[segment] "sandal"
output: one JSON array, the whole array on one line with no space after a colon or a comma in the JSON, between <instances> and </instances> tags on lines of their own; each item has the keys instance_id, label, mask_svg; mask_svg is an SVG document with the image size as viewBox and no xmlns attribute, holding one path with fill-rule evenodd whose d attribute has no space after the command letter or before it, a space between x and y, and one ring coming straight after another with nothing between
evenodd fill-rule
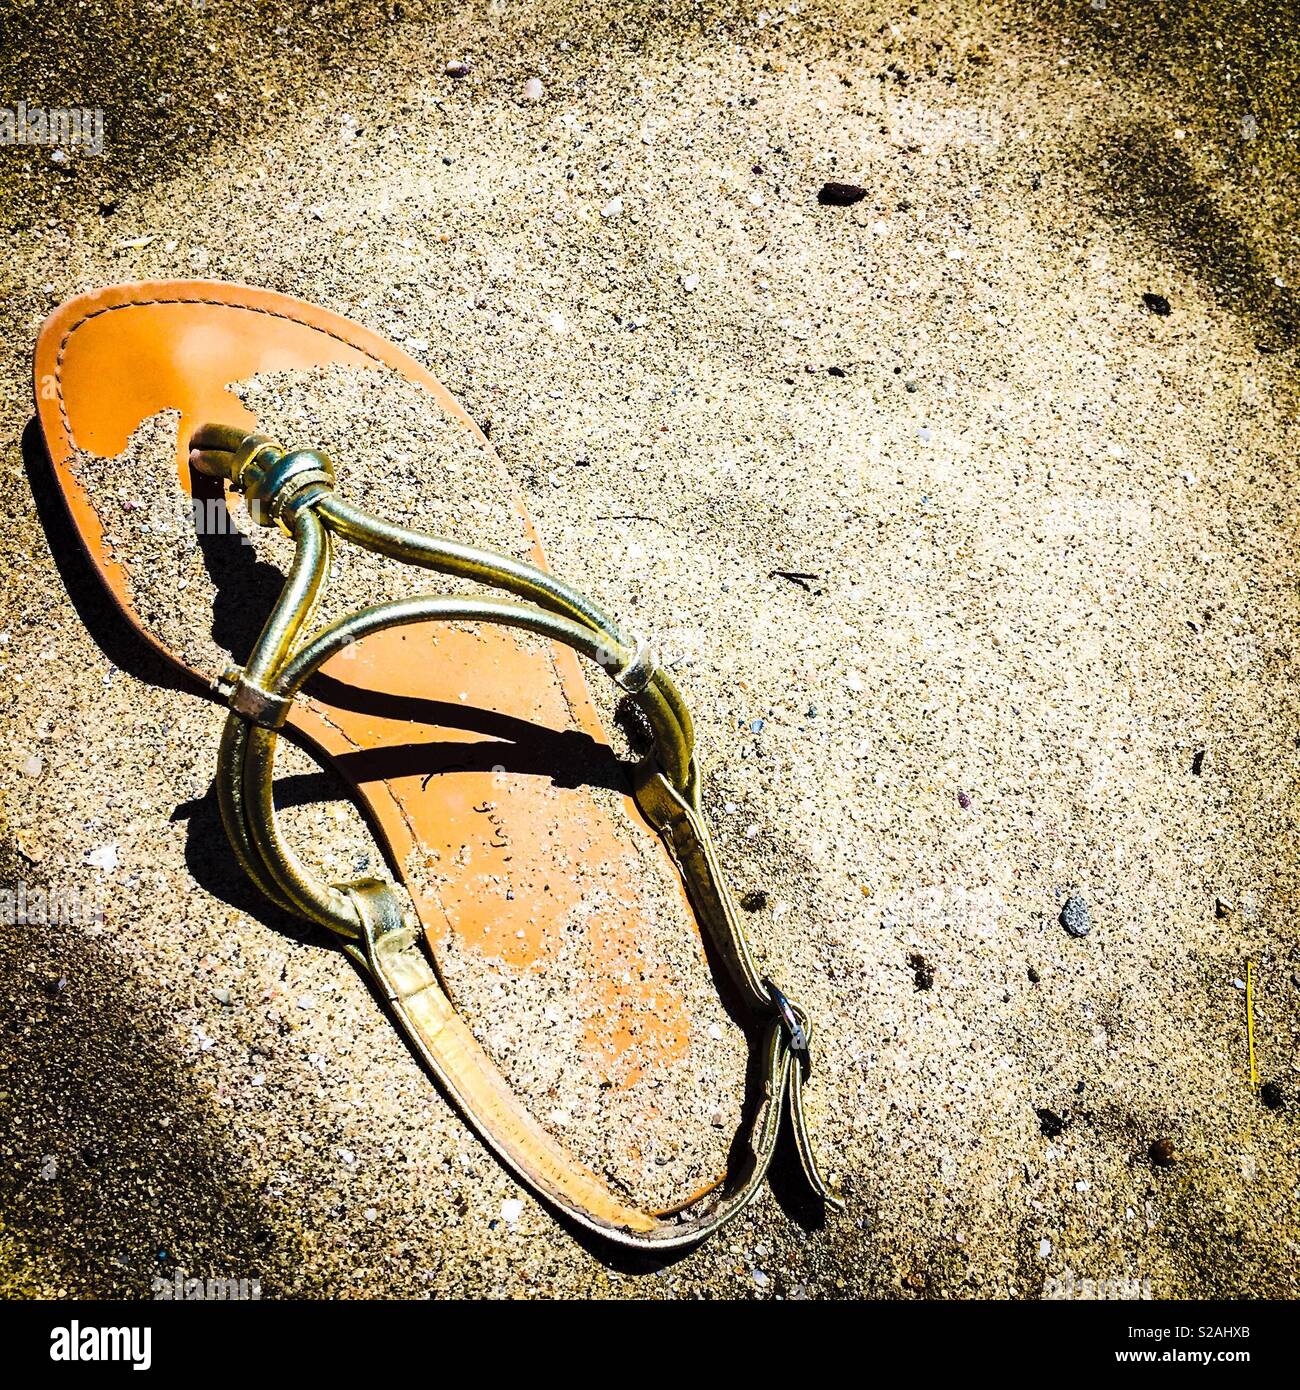
<instances>
[{"instance_id":1,"label":"sandal","mask_svg":"<svg viewBox=\"0 0 1300 1390\"><path fill-rule=\"evenodd\" d=\"M425 368L377 334L317 307L267 291L222 283L179 281L120 285L66 302L43 325L34 358L38 415L54 473L80 543L124 618L171 665L198 682L203 659L158 635L167 615L143 611L107 505L88 490L85 469L123 456L146 422L161 422L163 452L176 455L175 500L151 495L147 507L194 502L200 534L227 490L243 494L251 519L292 539L290 572L248 657L205 685L230 707L217 759L216 790L227 835L245 873L279 907L329 928L387 1001L408 1040L475 1130L519 1180L576 1223L622 1245L663 1249L696 1243L743 1210L764 1183L787 1114L803 1174L818 1199L840 1206L817 1171L801 1101L811 1057L809 1018L755 965L703 819L691 720L678 690L645 641L631 639L593 602L547 572L528 532L529 558L430 536L371 514L335 489L332 461L318 449L283 446L257 430L256 400L230 386L268 373L340 370L368 374L385 408L414 394L423 410L432 402L471 443L490 449L478 427ZM532 879L523 905L500 882L524 884L526 873L512 862L523 840L564 855L576 881L607 851L599 813L539 830L537 820L555 816L536 788L546 778L498 776L493 801L468 808L486 815L474 873L455 859L470 820L445 775L408 775L401 754L432 677L412 639L419 636L475 690L458 697L484 720L536 720L543 695L558 735L603 739L572 652L601 666L645 718L654 744L633 775L638 834L667 862L727 979L753 1019L751 1064L760 1081L726 1175L677 1207L649 1213L625 1201L529 1114L448 998L431 954L439 914L460 914L488 931L531 914L570 910ZM285 730L346 777L386 852L398 882L367 876L331 884L306 867L284 840L272 796L277 741ZM336 542L505 592L393 596L312 630L312 613L328 584ZM608 858L599 865L616 900L637 894L625 859ZM441 874L422 878L414 851L430 848ZM500 467L476 475L472 488L501 486ZM468 757L484 749L461 733L457 747Z\"/></svg>"}]
</instances>

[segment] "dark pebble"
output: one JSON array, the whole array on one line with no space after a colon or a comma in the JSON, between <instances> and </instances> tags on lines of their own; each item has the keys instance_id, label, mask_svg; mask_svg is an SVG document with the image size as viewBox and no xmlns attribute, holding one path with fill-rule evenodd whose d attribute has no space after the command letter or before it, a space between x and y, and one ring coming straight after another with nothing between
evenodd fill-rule
<instances>
[{"instance_id":1,"label":"dark pebble","mask_svg":"<svg viewBox=\"0 0 1300 1390\"><path fill-rule=\"evenodd\" d=\"M1191 765L1191 771L1193 775L1201 777L1206 753L1202 748L1194 753Z\"/></svg>"},{"instance_id":2,"label":"dark pebble","mask_svg":"<svg viewBox=\"0 0 1300 1390\"><path fill-rule=\"evenodd\" d=\"M835 366L827 368L829 376L840 378L844 378L846 374L842 368Z\"/></svg>"},{"instance_id":3,"label":"dark pebble","mask_svg":"<svg viewBox=\"0 0 1300 1390\"><path fill-rule=\"evenodd\" d=\"M1039 1120L1041 1133L1048 1138L1056 1138L1063 1132L1067 1124L1067 1120L1048 1108L1037 1108L1036 1113Z\"/></svg>"},{"instance_id":4,"label":"dark pebble","mask_svg":"<svg viewBox=\"0 0 1300 1390\"><path fill-rule=\"evenodd\" d=\"M1030 983L1035 984L1039 983L1041 978L1040 973L1031 965L1027 970L1027 977Z\"/></svg>"},{"instance_id":5,"label":"dark pebble","mask_svg":"<svg viewBox=\"0 0 1300 1390\"><path fill-rule=\"evenodd\" d=\"M1232 908L1221 899L1216 898L1215 903L1215 915L1216 919L1223 920L1228 918L1231 914Z\"/></svg>"},{"instance_id":6,"label":"dark pebble","mask_svg":"<svg viewBox=\"0 0 1300 1390\"><path fill-rule=\"evenodd\" d=\"M1147 292L1142 295L1145 307L1152 313L1160 317L1168 316L1171 312L1171 305L1168 299L1161 294Z\"/></svg>"},{"instance_id":7,"label":"dark pebble","mask_svg":"<svg viewBox=\"0 0 1300 1390\"><path fill-rule=\"evenodd\" d=\"M1072 895L1066 900L1059 919L1062 925L1071 936L1081 938L1087 935L1091 929L1090 917L1086 903L1079 895Z\"/></svg>"},{"instance_id":8,"label":"dark pebble","mask_svg":"<svg viewBox=\"0 0 1300 1390\"><path fill-rule=\"evenodd\" d=\"M914 972L914 986L917 991L927 991L933 989L935 977L933 970L922 953L913 953L908 956L908 963Z\"/></svg>"},{"instance_id":9,"label":"dark pebble","mask_svg":"<svg viewBox=\"0 0 1300 1390\"><path fill-rule=\"evenodd\" d=\"M755 889L747 892L740 898L741 905L747 912L755 912L764 908L768 902L768 895L764 890Z\"/></svg>"},{"instance_id":10,"label":"dark pebble","mask_svg":"<svg viewBox=\"0 0 1300 1390\"><path fill-rule=\"evenodd\" d=\"M825 182L817 196L818 203L823 206L850 206L859 202L867 196L867 191L860 186L837 182Z\"/></svg>"},{"instance_id":11,"label":"dark pebble","mask_svg":"<svg viewBox=\"0 0 1300 1390\"><path fill-rule=\"evenodd\" d=\"M1151 1163L1159 1167L1172 1167L1177 1161L1177 1153L1173 1141L1167 1138L1153 1140L1149 1147L1148 1154Z\"/></svg>"},{"instance_id":12,"label":"dark pebble","mask_svg":"<svg viewBox=\"0 0 1300 1390\"><path fill-rule=\"evenodd\" d=\"M958 792L957 798L960 807L964 810L969 809L971 805L971 798L968 793L963 790Z\"/></svg>"},{"instance_id":13,"label":"dark pebble","mask_svg":"<svg viewBox=\"0 0 1300 1390\"><path fill-rule=\"evenodd\" d=\"M1277 1082L1266 1082L1260 1087L1259 1096L1262 1103L1271 1110L1282 1110L1284 1103L1284 1096L1281 1088Z\"/></svg>"}]
</instances>

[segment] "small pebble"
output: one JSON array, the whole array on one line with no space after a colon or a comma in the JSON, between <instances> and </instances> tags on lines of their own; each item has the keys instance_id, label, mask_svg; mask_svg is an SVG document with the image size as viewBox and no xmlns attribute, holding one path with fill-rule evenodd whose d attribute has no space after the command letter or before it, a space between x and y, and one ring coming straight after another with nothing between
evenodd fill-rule
<instances>
[{"instance_id":1,"label":"small pebble","mask_svg":"<svg viewBox=\"0 0 1300 1390\"><path fill-rule=\"evenodd\" d=\"M299 1009L305 1012L312 1010L316 1004L315 996L310 993L305 993L298 998L296 1002Z\"/></svg>"},{"instance_id":2,"label":"small pebble","mask_svg":"<svg viewBox=\"0 0 1300 1390\"><path fill-rule=\"evenodd\" d=\"M1163 317L1171 314L1171 303L1165 296L1155 293L1147 292L1142 295L1144 305L1152 314Z\"/></svg>"},{"instance_id":3,"label":"small pebble","mask_svg":"<svg viewBox=\"0 0 1300 1390\"><path fill-rule=\"evenodd\" d=\"M58 1167L57 1157L51 1155L45 1155L38 1174L44 1181L52 1181L57 1177Z\"/></svg>"},{"instance_id":4,"label":"small pebble","mask_svg":"<svg viewBox=\"0 0 1300 1390\"><path fill-rule=\"evenodd\" d=\"M540 78L533 76L526 81L523 88L523 96L526 101L533 103L542 101L545 95L545 90Z\"/></svg>"},{"instance_id":5,"label":"small pebble","mask_svg":"<svg viewBox=\"0 0 1300 1390\"><path fill-rule=\"evenodd\" d=\"M32 778L39 777L44 769L43 759L38 755L33 754L26 758L23 764L22 769L25 775Z\"/></svg>"},{"instance_id":6,"label":"small pebble","mask_svg":"<svg viewBox=\"0 0 1300 1390\"><path fill-rule=\"evenodd\" d=\"M1177 1161L1177 1152L1173 1141L1168 1138L1161 1138L1151 1142L1148 1151L1148 1156L1153 1165L1160 1167L1172 1167Z\"/></svg>"},{"instance_id":7,"label":"small pebble","mask_svg":"<svg viewBox=\"0 0 1300 1390\"><path fill-rule=\"evenodd\" d=\"M756 912L767 906L768 896L764 890L754 889L746 892L740 899L741 906L748 912Z\"/></svg>"},{"instance_id":8,"label":"small pebble","mask_svg":"<svg viewBox=\"0 0 1300 1390\"><path fill-rule=\"evenodd\" d=\"M97 868L107 872L116 869L118 862L118 850L116 844L105 844L89 852L86 856L86 862L89 866Z\"/></svg>"},{"instance_id":9,"label":"small pebble","mask_svg":"<svg viewBox=\"0 0 1300 1390\"><path fill-rule=\"evenodd\" d=\"M471 73L471 64L466 60L454 59L447 62L445 70L447 75L457 80L466 78Z\"/></svg>"},{"instance_id":10,"label":"small pebble","mask_svg":"<svg viewBox=\"0 0 1300 1390\"><path fill-rule=\"evenodd\" d=\"M1045 1108L1037 1108L1036 1113L1039 1120L1041 1133L1046 1137L1051 1138L1059 1137L1066 1127L1067 1121L1052 1110Z\"/></svg>"},{"instance_id":11,"label":"small pebble","mask_svg":"<svg viewBox=\"0 0 1300 1390\"><path fill-rule=\"evenodd\" d=\"M959 791L957 797L959 805L963 810L969 809L972 803L970 795L964 791Z\"/></svg>"},{"instance_id":12,"label":"small pebble","mask_svg":"<svg viewBox=\"0 0 1300 1390\"><path fill-rule=\"evenodd\" d=\"M1081 938L1087 935L1091 929L1091 922L1087 906L1083 898L1077 895L1071 895L1066 901L1060 915L1060 923L1072 937Z\"/></svg>"},{"instance_id":13,"label":"small pebble","mask_svg":"<svg viewBox=\"0 0 1300 1390\"><path fill-rule=\"evenodd\" d=\"M852 206L867 197L867 190L859 186L840 182L829 181L824 183L817 196L818 203L823 206Z\"/></svg>"},{"instance_id":14,"label":"small pebble","mask_svg":"<svg viewBox=\"0 0 1300 1390\"><path fill-rule=\"evenodd\" d=\"M1284 1103L1284 1096L1281 1088L1278 1083L1270 1081L1263 1084L1259 1092L1259 1098L1266 1107L1273 1110L1282 1110Z\"/></svg>"},{"instance_id":15,"label":"small pebble","mask_svg":"<svg viewBox=\"0 0 1300 1390\"><path fill-rule=\"evenodd\" d=\"M622 214L624 206L621 196L616 195L600 208L600 217L612 220Z\"/></svg>"},{"instance_id":16,"label":"small pebble","mask_svg":"<svg viewBox=\"0 0 1300 1390\"><path fill-rule=\"evenodd\" d=\"M523 1204L522 1200L515 1198L503 1200L500 1210L500 1219L508 1224L513 1224L517 1222L523 1211Z\"/></svg>"}]
</instances>

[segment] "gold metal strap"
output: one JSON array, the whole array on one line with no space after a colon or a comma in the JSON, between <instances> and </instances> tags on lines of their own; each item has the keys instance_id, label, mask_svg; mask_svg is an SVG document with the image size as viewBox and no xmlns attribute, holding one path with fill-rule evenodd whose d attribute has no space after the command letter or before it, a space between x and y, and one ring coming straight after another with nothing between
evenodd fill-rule
<instances>
[{"instance_id":1,"label":"gold metal strap","mask_svg":"<svg viewBox=\"0 0 1300 1390\"><path fill-rule=\"evenodd\" d=\"M701 811L690 716L671 678L655 666L646 643L630 641L599 607L552 575L502 554L392 526L344 502L332 493L333 470L326 456L308 449L287 453L271 440L220 426L202 426L192 439L196 467L245 493L256 521L281 527L296 538L294 567L244 669L227 671L217 686L232 707L218 755L217 790L223 821L240 864L270 899L339 933L349 954L381 988L398 1022L433 1073L489 1146L534 1190L579 1223L620 1243L660 1248L695 1243L733 1217L757 1194L771 1163L784 1114L789 1114L802 1169L817 1196L839 1206L817 1169L804 1114L801 1088L810 1066L811 1023L802 1009L758 973ZM394 887L377 879L327 885L304 867L280 836L272 795L277 733L303 684L336 652L374 631L440 619L494 622L563 642L602 666L631 695L650 723L655 746L636 772L634 796L680 870L693 906L742 1000L763 1019L761 1098L749 1122L747 1154L722 1188L667 1219L627 1206L537 1124L497 1071L441 989L415 922L406 917ZM332 535L417 566L472 578L526 600L421 595L360 610L300 640L329 574Z\"/></svg>"}]
</instances>

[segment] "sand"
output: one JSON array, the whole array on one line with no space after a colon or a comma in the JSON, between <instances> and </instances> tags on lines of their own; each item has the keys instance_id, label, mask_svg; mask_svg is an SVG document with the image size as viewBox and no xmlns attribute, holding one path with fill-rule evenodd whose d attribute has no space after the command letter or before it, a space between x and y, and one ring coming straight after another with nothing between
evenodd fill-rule
<instances>
[{"instance_id":1,"label":"sand","mask_svg":"<svg viewBox=\"0 0 1300 1390\"><path fill-rule=\"evenodd\" d=\"M259 1277L267 1295L1039 1297L1074 1280L1131 1281L1151 1296L1296 1295L1297 763L1293 253L1295 20L1278 7L1194 9L1162 26L1142 9L1028 5L675 10L653 20L590 7L398 8L289 20L250 4L61 18L65 80L21 33L4 59L8 89L50 103L81 72L82 103L106 107L107 157L52 163L46 150L0 150L11 242L5 314L3 663L5 879L99 898L103 917L0 933L8 1028L0 1085L4 1288L28 1293L145 1294L157 1275ZM358 318L424 359L490 433L558 571L682 654L676 673L696 716L709 810L734 887L767 895L749 919L759 954L819 1024L809 1118L849 1209L820 1222L790 1177L712 1243L653 1267L573 1239L489 1157L421 1072L357 974L326 941L265 909L228 860L208 786L222 711L177 688L124 643L78 574L37 463L24 458L30 343L52 305L94 284L174 274L261 282ZM1259 1091L1246 1068L1247 964L1254 987ZM818 204L827 179L865 187L852 207ZM1087 905L1085 936L1060 920L1071 896ZM499 1047L522 1035L504 999Z\"/></svg>"}]
</instances>

